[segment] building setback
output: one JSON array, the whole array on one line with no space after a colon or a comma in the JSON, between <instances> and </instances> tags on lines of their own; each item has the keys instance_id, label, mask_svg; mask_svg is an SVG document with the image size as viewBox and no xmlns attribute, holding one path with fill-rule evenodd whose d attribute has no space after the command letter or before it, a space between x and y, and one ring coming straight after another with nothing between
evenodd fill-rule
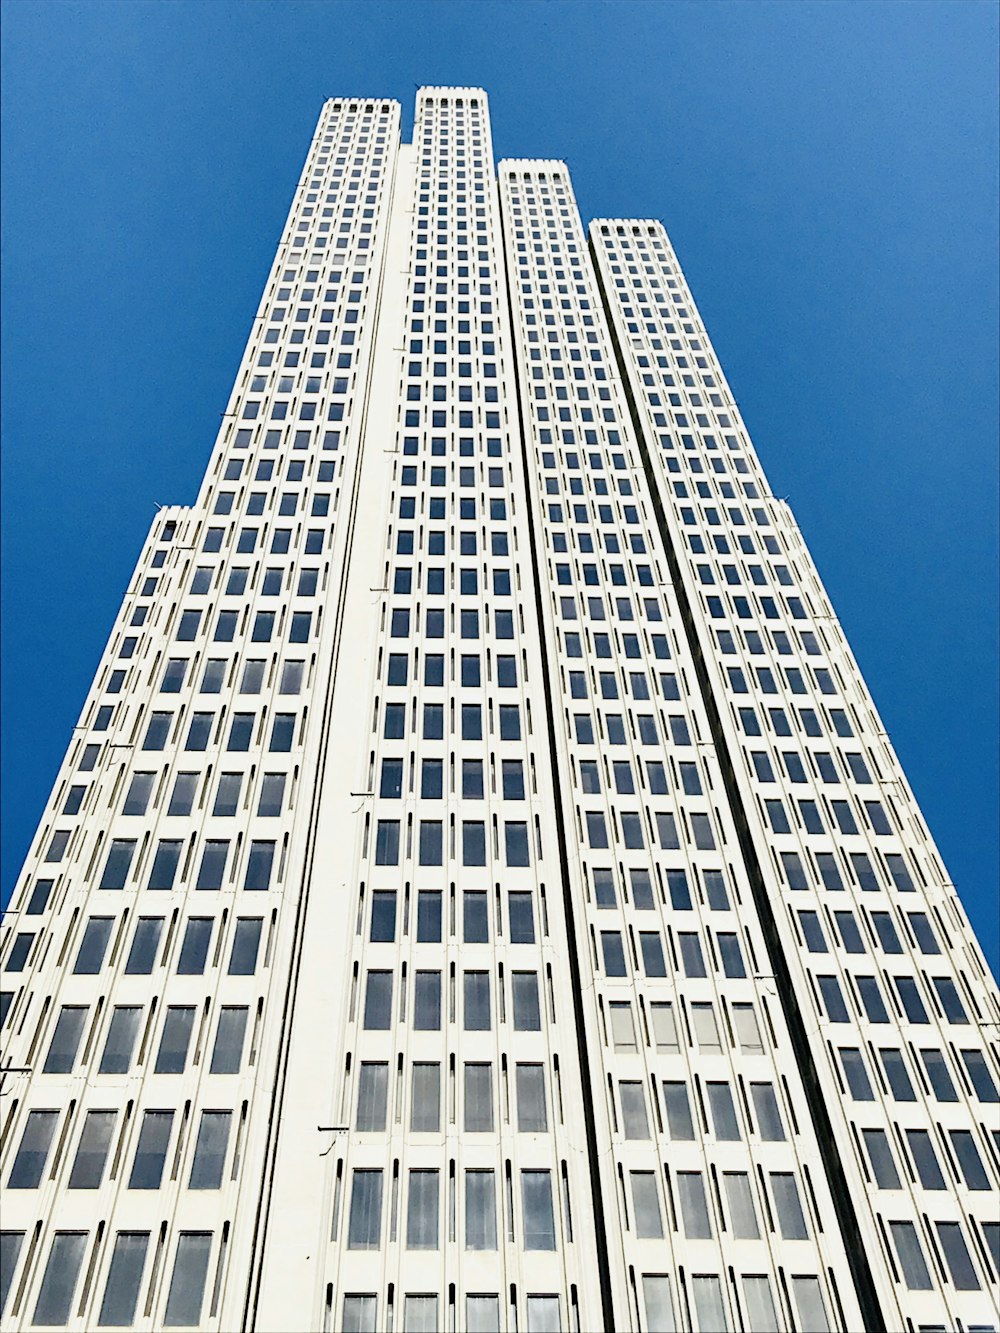
<instances>
[{"instance_id":1,"label":"building setback","mask_svg":"<svg viewBox=\"0 0 1000 1333\"><path fill-rule=\"evenodd\" d=\"M5 918L1 950L0 1325L4 1330L121 1328L313 1333L588 1333L592 1331L997 1333L1000 1259L1000 998L789 509L770 489L661 223L598 219L585 234L564 162L494 161L486 93L470 88L422 88L410 146L395 101L333 98L324 105L197 503L158 512Z\"/></svg>"}]
</instances>

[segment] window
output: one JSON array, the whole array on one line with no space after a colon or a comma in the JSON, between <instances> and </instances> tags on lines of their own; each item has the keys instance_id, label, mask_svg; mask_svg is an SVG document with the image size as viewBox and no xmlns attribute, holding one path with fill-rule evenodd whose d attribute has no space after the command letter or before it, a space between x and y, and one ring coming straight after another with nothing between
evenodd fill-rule
<instances>
[{"instance_id":1,"label":"window","mask_svg":"<svg viewBox=\"0 0 1000 1333\"><path fill-rule=\"evenodd\" d=\"M931 1290L933 1285L926 1264L914 1224L906 1221L895 1222L889 1221L889 1228L905 1283L909 1290Z\"/></svg>"},{"instance_id":2,"label":"window","mask_svg":"<svg viewBox=\"0 0 1000 1333\"><path fill-rule=\"evenodd\" d=\"M529 1295L527 1299L527 1333L561 1333L562 1326L560 1319L559 1297L555 1295Z\"/></svg>"},{"instance_id":3,"label":"window","mask_svg":"<svg viewBox=\"0 0 1000 1333\"><path fill-rule=\"evenodd\" d=\"M130 1327L133 1323L144 1269L149 1237L149 1232L119 1232L116 1237L98 1321L98 1327L117 1326Z\"/></svg>"},{"instance_id":4,"label":"window","mask_svg":"<svg viewBox=\"0 0 1000 1333\"><path fill-rule=\"evenodd\" d=\"M195 888L199 890L218 890L222 888L230 844L228 840L209 839L205 842Z\"/></svg>"},{"instance_id":5,"label":"window","mask_svg":"<svg viewBox=\"0 0 1000 1333\"><path fill-rule=\"evenodd\" d=\"M669 1081L663 1083L663 1089L668 1131L671 1138L675 1140L693 1140L695 1136L686 1084L682 1081Z\"/></svg>"},{"instance_id":6,"label":"window","mask_svg":"<svg viewBox=\"0 0 1000 1333\"><path fill-rule=\"evenodd\" d=\"M210 1254L212 1233L196 1232L180 1232L164 1317L164 1324L168 1327L193 1325L200 1323L205 1283Z\"/></svg>"},{"instance_id":7,"label":"window","mask_svg":"<svg viewBox=\"0 0 1000 1333\"><path fill-rule=\"evenodd\" d=\"M117 1114L114 1110L91 1110L87 1114L68 1183L69 1189L98 1189L103 1181L105 1166Z\"/></svg>"},{"instance_id":8,"label":"window","mask_svg":"<svg viewBox=\"0 0 1000 1333\"><path fill-rule=\"evenodd\" d=\"M398 820L379 820L377 824L376 836L375 861L376 865L397 865L399 861L399 830L400 826Z\"/></svg>"},{"instance_id":9,"label":"window","mask_svg":"<svg viewBox=\"0 0 1000 1333\"><path fill-rule=\"evenodd\" d=\"M702 1175L700 1172L682 1172L677 1173L677 1181L681 1215L685 1235L690 1238L711 1238L712 1232Z\"/></svg>"},{"instance_id":10,"label":"window","mask_svg":"<svg viewBox=\"0 0 1000 1333\"><path fill-rule=\"evenodd\" d=\"M944 1190L946 1187L929 1132L925 1130L907 1130L908 1144L921 1185L927 1190Z\"/></svg>"},{"instance_id":11,"label":"window","mask_svg":"<svg viewBox=\"0 0 1000 1333\"><path fill-rule=\"evenodd\" d=\"M100 889L117 890L124 888L136 846L136 839L113 839L111 848L99 886Z\"/></svg>"},{"instance_id":12,"label":"window","mask_svg":"<svg viewBox=\"0 0 1000 1333\"><path fill-rule=\"evenodd\" d=\"M239 1074L244 1043L248 1011L247 1007L224 1006L221 1010L210 1067L210 1074Z\"/></svg>"},{"instance_id":13,"label":"window","mask_svg":"<svg viewBox=\"0 0 1000 1333\"><path fill-rule=\"evenodd\" d=\"M42 1073L71 1073L74 1066L88 1009L80 1006L62 1006L43 1068Z\"/></svg>"},{"instance_id":14,"label":"window","mask_svg":"<svg viewBox=\"0 0 1000 1333\"><path fill-rule=\"evenodd\" d=\"M185 1064L193 1026L195 1011L194 1007L170 1006L167 1011L154 1071L156 1073L179 1074L184 1072Z\"/></svg>"},{"instance_id":15,"label":"window","mask_svg":"<svg viewBox=\"0 0 1000 1333\"><path fill-rule=\"evenodd\" d=\"M417 915L417 942L441 942L441 893L437 891L422 891L418 892Z\"/></svg>"},{"instance_id":16,"label":"window","mask_svg":"<svg viewBox=\"0 0 1000 1333\"><path fill-rule=\"evenodd\" d=\"M655 1173L632 1171L630 1175L633 1201L634 1222L637 1236L641 1238L663 1238L663 1228Z\"/></svg>"},{"instance_id":17,"label":"window","mask_svg":"<svg viewBox=\"0 0 1000 1333\"><path fill-rule=\"evenodd\" d=\"M128 1185L129 1189L154 1190L159 1189L171 1135L174 1112L169 1110L148 1110L144 1113Z\"/></svg>"},{"instance_id":18,"label":"window","mask_svg":"<svg viewBox=\"0 0 1000 1333\"><path fill-rule=\"evenodd\" d=\"M440 1064L419 1062L413 1065L410 1128L412 1132L425 1132L438 1133L440 1128Z\"/></svg>"},{"instance_id":19,"label":"window","mask_svg":"<svg viewBox=\"0 0 1000 1333\"><path fill-rule=\"evenodd\" d=\"M374 942L391 942L395 940L396 917L396 891L374 891L372 898L372 909L370 931L370 940Z\"/></svg>"},{"instance_id":20,"label":"window","mask_svg":"<svg viewBox=\"0 0 1000 1333\"><path fill-rule=\"evenodd\" d=\"M346 1294L344 1298L341 1326L342 1333L376 1333L377 1299L375 1295Z\"/></svg>"},{"instance_id":21,"label":"window","mask_svg":"<svg viewBox=\"0 0 1000 1333\"><path fill-rule=\"evenodd\" d=\"M495 1176L494 1170L466 1170L465 1175L465 1248L469 1250L492 1251L497 1249Z\"/></svg>"},{"instance_id":22,"label":"window","mask_svg":"<svg viewBox=\"0 0 1000 1333\"><path fill-rule=\"evenodd\" d=\"M267 891L270 885L276 842L268 840L253 840L250 845L243 888L248 891Z\"/></svg>"},{"instance_id":23,"label":"window","mask_svg":"<svg viewBox=\"0 0 1000 1333\"><path fill-rule=\"evenodd\" d=\"M414 994L414 1030L436 1031L441 1029L441 973L437 971L417 971L415 975Z\"/></svg>"},{"instance_id":24,"label":"window","mask_svg":"<svg viewBox=\"0 0 1000 1333\"><path fill-rule=\"evenodd\" d=\"M439 1172L435 1170L410 1169L407 1209L406 1248L411 1249L437 1250L439 1243Z\"/></svg>"},{"instance_id":25,"label":"window","mask_svg":"<svg viewBox=\"0 0 1000 1333\"><path fill-rule=\"evenodd\" d=\"M202 1113L188 1185L189 1189L219 1189L221 1185L229 1138L231 1119L231 1111L206 1111Z\"/></svg>"},{"instance_id":26,"label":"window","mask_svg":"<svg viewBox=\"0 0 1000 1333\"><path fill-rule=\"evenodd\" d=\"M491 1026L489 973L480 971L465 971L463 977L463 996L464 1030L469 1031L489 1031Z\"/></svg>"},{"instance_id":27,"label":"window","mask_svg":"<svg viewBox=\"0 0 1000 1333\"><path fill-rule=\"evenodd\" d=\"M214 918L191 918L187 921L177 967L177 975L201 975L204 971L214 922Z\"/></svg>"},{"instance_id":28,"label":"window","mask_svg":"<svg viewBox=\"0 0 1000 1333\"><path fill-rule=\"evenodd\" d=\"M466 1316L465 1325L466 1333L500 1333L499 1298L495 1295L467 1295L466 1300Z\"/></svg>"},{"instance_id":29,"label":"window","mask_svg":"<svg viewBox=\"0 0 1000 1333\"><path fill-rule=\"evenodd\" d=\"M529 892L511 892L508 896L510 934L511 943L535 943L535 933L532 900Z\"/></svg>"},{"instance_id":30,"label":"window","mask_svg":"<svg viewBox=\"0 0 1000 1333\"><path fill-rule=\"evenodd\" d=\"M364 1017L364 1029L369 1030L389 1030L391 1023L392 982L393 976L392 971L370 970L367 975Z\"/></svg>"},{"instance_id":31,"label":"window","mask_svg":"<svg viewBox=\"0 0 1000 1333\"><path fill-rule=\"evenodd\" d=\"M403 1333L439 1333L440 1326L438 1318L438 1297L432 1294L422 1295L406 1294L403 1321Z\"/></svg>"},{"instance_id":32,"label":"window","mask_svg":"<svg viewBox=\"0 0 1000 1333\"><path fill-rule=\"evenodd\" d=\"M356 1129L360 1131L375 1132L385 1131L386 1117L388 1076L388 1065L383 1062L376 1063L362 1062L359 1070L357 1104Z\"/></svg>"},{"instance_id":33,"label":"window","mask_svg":"<svg viewBox=\"0 0 1000 1333\"><path fill-rule=\"evenodd\" d=\"M672 1333L676 1326L673 1308L669 1278L665 1275L642 1274L643 1301L646 1318L646 1330L650 1333Z\"/></svg>"},{"instance_id":34,"label":"window","mask_svg":"<svg viewBox=\"0 0 1000 1333\"><path fill-rule=\"evenodd\" d=\"M353 1177L348 1234L348 1249L374 1250L379 1248L381 1229L382 1197L382 1170L355 1169Z\"/></svg>"},{"instance_id":35,"label":"window","mask_svg":"<svg viewBox=\"0 0 1000 1333\"><path fill-rule=\"evenodd\" d=\"M239 918L236 923L236 927L228 969L228 975L253 975L255 972L263 922L261 918Z\"/></svg>"},{"instance_id":36,"label":"window","mask_svg":"<svg viewBox=\"0 0 1000 1333\"><path fill-rule=\"evenodd\" d=\"M771 1173L770 1178L772 1193L774 1197L781 1236L786 1239L808 1239L808 1233L804 1216L794 1175L790 1173Z\"/></svg>"},{"instance_id":37,"label":"window","mask_svg":"<svg viewBox=\"0 0 1000 1333\"><path fill-rule=\"evenodd\" d=\"M73 970L74 975L97 975L100 971L115 918L105 917L93 917L88 920Z\"/></svg>"},{"instance_id":38,"label":"window","mask_svg":"<svg viewBox=\"0 0 1000 1333\"><path fill-rule=\"evenodd\" d=\"M770 1141L778 1141L786 1139L773 1085L769 1083L751 1083L750 1087L752 1100L758 1123L758 1130L761 1138Z\"/></svg>"},{"instance_id":39,"label":"window","mask_svg":"<svg viewBox=\"0 0 1000 1333\"><path fill-rule=\"evenodd\" d=\"M521 1171L522 1197L522 1219L524 1238L524 1249L529 1250L555 1250L556 1246L550 1171Z\"/></svg>"},{"instance_id":40,"label":"window","mask_svg":"<svg viewBox=\"0 0 1000 1333\"><path fill-rule=\"evenodd\" d=\"M724 1172L723 1181L732 1231L736 1238L759 1239L760 1234L749 1176L746 1172Z\"/></svg>"},{"instance_id":41,"label":"window","mask_svg":"<svg viewBox=\"0 0 1000 1333\"><path fill-rule=\"evenodd\" d=\"M33 1189L38 1187L47 1161L59 1113L55 1111L42 1110L29 1113L7 1184L7 1189Z\"/></svg>"},{"instance_id":42,"label":"window","mask_svg":"<svg viewBox=\"0 0 1000 1333\"><path fill-rule=\"evenodd\" d=\"M716 1138L720 1140L738 1141L741 1137L731 1090L728 1082L710 1082L706 1084L710 1109Z\"/></svg>"},{"instance_id":43,"label":"window","mask_svg":"<svg viewBox=\"0 0 1000 1333\"><path fill-rule=\"evenodd\" d=\"M962 1058L978 1099L985 1104L991 1104L1000 1101L1000 1095L982 1052L974 1049L961 1051Z\"/></svg>"},{"instance_id":44,"label":"window","mask_svg":"<svg viewBox=\"0 0 1000 1333\"><path fill-rule=\"evenodd\" d=\"M33 1325L64 1326L68 1323L88 1233L84 1232L55 1232L52 1244L32 1319Z\"/></svg>"},{"instance_id":45,"label":"window","mask_svg":"<svg viewBox=\"0 0 1000 1333\"><path fill-rule=\"evenodd\" d=\"M132 1055L140 1024L142 1008L137 1006L115 1006L98 1072L112 1074L128 1073L131 1066Z\"/></svg>"}]
</instances>

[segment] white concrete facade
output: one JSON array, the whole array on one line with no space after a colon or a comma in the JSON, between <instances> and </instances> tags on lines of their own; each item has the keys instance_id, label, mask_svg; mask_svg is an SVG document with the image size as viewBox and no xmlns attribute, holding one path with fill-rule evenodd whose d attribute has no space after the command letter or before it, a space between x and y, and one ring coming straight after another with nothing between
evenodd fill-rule
<instances>
[{"instance_id":1,"label":"white concrete facade","mask_svg":"<svg viewBox=\"0 0 1000 1333\"><path fill-rule=\"evenodd\" d=\"M1 938L0 1328L347 1331L798 1330L998 1331L999 997L788 510L770 491L661 224L598 220L585 235L563 162L494 161L487 98L480 88L422 88L411 145L400 144L400 107L387 99L332 99L324 105L197 504L158 513L18 884Z\"/></svg>"}]
</instances>

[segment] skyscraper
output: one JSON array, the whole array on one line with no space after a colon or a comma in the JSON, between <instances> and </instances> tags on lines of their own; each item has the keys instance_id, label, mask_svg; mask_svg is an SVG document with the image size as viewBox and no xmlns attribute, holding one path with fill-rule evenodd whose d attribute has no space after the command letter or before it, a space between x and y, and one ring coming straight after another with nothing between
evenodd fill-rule
<instances>
[{"instance_id":1,"label":"skyscraper","mask_svg":"<svg viewBox=\"0 0 1000 1333\"><path fill-rule=\"evenodd\" d=\"M817 1330L998 1331L1000 999L787 506L772 495L661 224L601 219L585 235L563 162L493 161L486 94L475 88L423 88L409 146L394 101L334 98L324 105L197 503L157 514L5 919L2 949L2 1327L295 1331Z\"/></svg>"}]
</instances>

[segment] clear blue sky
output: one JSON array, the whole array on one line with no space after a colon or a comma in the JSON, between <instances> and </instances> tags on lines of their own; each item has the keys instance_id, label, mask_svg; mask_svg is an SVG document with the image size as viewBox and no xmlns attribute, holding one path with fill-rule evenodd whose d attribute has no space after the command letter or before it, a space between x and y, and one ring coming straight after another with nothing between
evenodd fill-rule
<instances>
[{"instance_id":1,"label":"clear blue sky","mask_svg":"<svg viewBox=\"0 0 1000 1333\"><path fill-rule=\"evenodd\" d=\"M790 499L921 804L990 959L998 969L997 872L997 7L991 3L629 3L461 3L185 3L7 3L3 13L3 806L2 887L9 895L157 502L193 501L321 102L335 94L390 95L402 101L407 134L418 84L482 84L490 94L497 155L567 158L585 220L597 215L652 215L666 222L776 492Z\"/></svg>"}]
</instances>

